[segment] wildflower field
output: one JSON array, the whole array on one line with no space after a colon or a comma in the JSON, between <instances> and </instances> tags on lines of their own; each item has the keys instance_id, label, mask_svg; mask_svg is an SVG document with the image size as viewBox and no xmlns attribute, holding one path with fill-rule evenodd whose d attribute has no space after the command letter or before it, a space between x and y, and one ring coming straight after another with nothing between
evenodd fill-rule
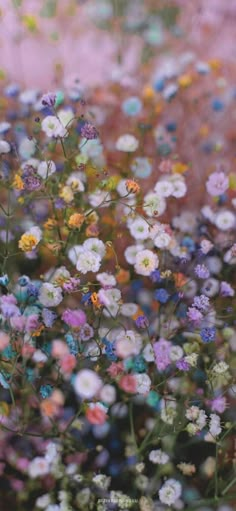
<instances>
[{"instance_id":1,"label":"wildflower field","mask_svg":"<svg viewBox=\"0 0 236 511\"><path fill-rule=\"evenodd\" d=\"M235 34L236 0L227 6L217 0L187 6L183 0L87 0L58 2L51 0L5 0L0 7L0 90L0 511L182 511L234 511L236 502L236 446L235 442L236 262L236 66L229 41Z\"/></svg>"}]
</instances>

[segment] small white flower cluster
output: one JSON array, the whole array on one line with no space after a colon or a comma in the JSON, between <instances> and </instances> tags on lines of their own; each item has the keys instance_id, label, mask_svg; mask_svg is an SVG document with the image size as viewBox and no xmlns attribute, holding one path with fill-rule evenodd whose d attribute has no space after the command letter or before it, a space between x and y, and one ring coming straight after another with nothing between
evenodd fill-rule
<instances>
[{"instance_id":1,"label":"small white flower cluster","mask_svg":"<svg viewBox=\"0 0 236 511\"><path fill-rule=\"evenodd\" d=\"M160 449L156 449L158 450L152 450L149 454L149 459L152 463L157 464L163 465L167 463L169 460L170 459L168 454L167 454Z\"/></svg>"},{"instance_id":2,"label":"small white flower cluster","mask_svg":"<svg viewBox=\"0 0 236 511\"><path fill-rule=\"evenodd\" d=\"M160 500L163 504L172 505L180 498L182 492L182 488L180 482L176 480L171 478L172 479L167 479L164 484L159 491L159 498Z\"/></svg>"},{"instance_id":3,"label":"small white flower cluster","mask_svg":"<svg viewBox=\"0 0 236 511\"><path fill-rule=\"evenodd\" d=\"M77 270L83 274L90 272L96 272L100 269L102 258L104 257L106 249L104 243L100 240L96 238L89 238L81 245L76 245L71 248L68 253L68 256L71 262L75 265Z\"/></svg>"},{"instance_id":4,"label":"small white flower cluster","mask_svg":"<svg viewBox=\"0 0 236 511\"><path fill-rule=\"evenodd\" d=\"M185 415L187 419L191 421L187 426L186 428L187 432L191 435L194 435L200 431L206 426L207 416L204 410L199 409L197 406L190 406L192 407L188 408Z\"/></svg>"}]
</instances>

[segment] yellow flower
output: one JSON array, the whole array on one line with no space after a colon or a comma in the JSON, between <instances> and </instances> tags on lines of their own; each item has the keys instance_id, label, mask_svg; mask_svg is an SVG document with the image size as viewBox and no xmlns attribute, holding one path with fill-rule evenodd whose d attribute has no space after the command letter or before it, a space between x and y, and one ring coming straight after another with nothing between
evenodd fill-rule
<instances>
[{"instance_id":1,"label":"yellow flower","mask_svg":"<svg viewBox=\"0 0 236 511\"><path fill-rule=\"evenodd\" d=\"M85 218L83 214L75 213L71 215L68 221L68 226L71 228L79 228L81 227L83 223Z\"/></svg>"},{"instance_id":2,"label":"yellow flower","mask_svg":"<svg viewBox=\"0 0 236 511\"><path fill-rule=\"evenodd\" d=\"M192 83L192 78L189 74L185 74L183 75L178 78L178 82L180 86L181 87L185 88L190 86Z\"/></svg>"},{"instance_id":3,"label":"yellow flower","mask_svg":"<svg viewBox=\"0 0 236 511\"><path fill-rule=\"evenodd\" d=\"M68 186L64 186L59 194L62 199L67 203L69 203L73 201L74 195L72 189Z\"/></svg>"},{"instance_id":4,"label":"yellow flower","mask_svg":"<svg viewBox=\"0 0 236 511\"><path fill-rule=\"evenodd\" d=\"M16 174L13 181L12 186L17 190L23 190L24 188L24 184L20 175L18 174Z\"/></svg>"},{"instance_id":5,"label":"yellow flower","mask_svg":"<svg viewBox=\"0 0 236 511\"><path fill-rule=\"evenodd\" d=\"M172 167L172 172L175 173L182 174L188 170L188 165L184 164L180 162L175 163Z\"/></svg>"},{"instance_id":6,"label":"yellow flower","mask_svg":"<svg viewBox=\"0 0 236 511\"><path fill-rule=\"evenodd\" d=\"M143 97L148 100L151 99L153 99L155 96L155 92L153 88L149 85L148 85L144 87L143 92Z\"/></svg>"},{"instance_id":7,"label":"yellow flower","mask_svg":"<svg viewBox=\"0 0 236 511\"><path fill-rule=\"evenodd\" d=\"M48 219L44 224L44 228L50 230L56 227L57 226L57 222L56 220L52 218L48 218Z\"/></svg>"},{"instance_id":8,"label":"yellow flower","mask_svg":"<svg viewBox=\"0 0 236 511\"><path fill-rule=\"evenodd\" d=\"M25 234L22 235L20 240L19 241L18 245L21 250L25 252L29 252L33 250L37 245L38 244L38 240L35 235L25 233Z\"/></svg>"}]
</instances>

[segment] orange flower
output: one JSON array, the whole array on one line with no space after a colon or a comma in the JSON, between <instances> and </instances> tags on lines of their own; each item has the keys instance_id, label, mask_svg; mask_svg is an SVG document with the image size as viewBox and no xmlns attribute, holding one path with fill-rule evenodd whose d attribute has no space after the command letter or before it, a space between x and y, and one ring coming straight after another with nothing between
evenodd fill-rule
<instances>
[{"instance_id":1,"label":"orange flower","mask_svg":"<svg viewBox=\"0 0 236 511\"><path fill-rule=\"evenodd\" d=\"M116 275L117 282L120 284L122 284L127 283L130 279L130 275L129 271L121 268L120 269Z\"/></svg>"},{"instance_id":2,"label":"orange flower","mask_svg":"<svg viewBox=\"0 0 236 511\"><path fill-rule=\"evenodd\" d=\"M24 188L24 184L20 175L18 174L16 174L13 181L12 186L17 190L23 190Z\"/></svg>"},{"instance_id":3,"label":"orange flower","mask_svg":"<svg viewBox=\"0 0 236 511\"><path fill-rule=\"evenodd\" d=\"M22 235L18 245L21 250L25 252L29 252L33 250L37 245L38 244L38 240L35 235L25 233L25 234Z\"/></svg>"},{"instance_id":4,"label":"orange flower","mask_svg":"<svg viewBox=\"0 0 236 511\"><path fill-rule=\"evenodd\" d=\"M140 186L133 180L126 180L126 188L129 194L130 193L139 193L140 189Z\"/></svg>"},{"instance_id":5,"label":"orange flower","mask_svg":"<svg viewBox=\"0 0 236 511\"><path fill-rule=\"evenodd\" d=\"M93 294L92 292L91 298L90 298L95 308L100 308L101 306L101 304L99 300L98 294L95 291Z\"/></svg>"},{"instance_id":6,"label":"orange flower","mask_svg":"<svg viewBox=\"0 0 236 511\"><path fill-rule=\"evenodd\" d=\"M174 276L175 284L177 288L181 288L182 287L185 285L187 281L187 277L183 274L179 272L180 273L175 273Z\"/></svg>"},{"instance_id":7,"label":"orange flower","mask_svg":"<svg viewBox=\"0 0 236 511\"><path fill-rule=\"evenodd\" d=\"M75 213L71 215L68 221L68 226L73 229L76 228L80 228L82 225L85 219L84 215L79 213Z\"/></svg>"},{"instance_id":8,"label":"orange flower","mask_svg":"<svg viewBox=\"0 0 236 511\"><path fill-rule=\"evenodd\" d=\"M53 417L58 414L59 409L58 405L51 399L50 398L46 398L41 402L40 407L42 414L48 417Z\"/></svg>"},{"instance_id":9,"label":"orange flower","mask_svg":"<svg viewBox=\"0 0 236 511\"><path fill-rule=\"evenodd\" d=\"M44 224L44 228L49 230L54 229L55 226L56 228L57 222L56 220L52 218L48 218L48 219Z\"/></svg>"}]
</instances>

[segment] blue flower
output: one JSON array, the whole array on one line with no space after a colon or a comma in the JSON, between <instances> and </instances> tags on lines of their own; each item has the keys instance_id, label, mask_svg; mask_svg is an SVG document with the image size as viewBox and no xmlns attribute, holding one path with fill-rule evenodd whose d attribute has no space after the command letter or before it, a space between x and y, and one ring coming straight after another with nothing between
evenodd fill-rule
<instances>
[{"instance_id":1,"label":"blue flower","mask_svg":"<svg viewBox=\"0 0 236 511\"><path fill-rule=\"evenodd\" d=\"M42 318L44 323L46 327L51 328L54 322L57 317L57 316L55 312L50 310L51 309L44 308L42 312Z\"/></svg>"},{"instance_id":2,"label":"blue flower","mask_svg":"<svg viewBox=\"0 0 236 511\"><path fill-rule=\"evenodd\" d=\"M78 343L71 334L66 334L65 338L68 346L69 348L70 354L77 356L75 355L77 355L79 351L78 347Z\"/></svg>"},{"instance_id":3,"label":"blue flower","mask_svg":"<svg viewBox=\"0 0 236 511\"><path fill-rule=\"evenodd\" d=\"M0 277L0 285L5 286L7 286L9 282L9 279L7 274L4 274L4 275Z\"/></svg>"},{"instance_id":4,"label":"blue flower","mask_svg":"<svg viewBox=\"0 0 236 511\"><path fill-rule=\"evenodd\" d=\"M46 399L47 398L52 394L53 388L50 384L46 384L41 386L39 391L43 399Z\"/></svg>"},{"instance_id":5,"label":"blue flower","mask_svg":"<svg viewBox=\"0 0 236 511\"><path fill-rule=\"evenodd\" d=\"M30 280L28 276L24 275L23 274L20 278L19 276L18 283L21 287L25 287L28 283L29 285Z\"/></svg>"},{"instance_id":6,"label":"blue flower","mask_svg":"<svg viewBox=\"0 0 236 511\"><path fill-rule=\"evenodd\" d=\"M201 330L200 334L203 341L205 343L213 342L215 340L216 332L216 328L214 327L206 327Z\"/></svg>"},{"instance_id":7,"label":"blue flower","mask_svg":"<svg viewBox=\"0 0 236 511\"><path fill-rule=\"evenodd\" d=\"M139 114L142 108L142 103L140 99L138 97L134 96L125 100L122 105L122 109L125 114L129 116L135 116Z\"/></svg>"},{"instance_id":8,"label":"blue flower","mask_svg":"<svg viewBox=\"0 0 236 511\"><path fill-rule=\"evenodd\" d=\"M165 304L168 300L170 296L169 293L163 288L159 288L161 289L157 289L154 293L154 299L155 299L161 303Z\"/></svg>"}]
</instances>

